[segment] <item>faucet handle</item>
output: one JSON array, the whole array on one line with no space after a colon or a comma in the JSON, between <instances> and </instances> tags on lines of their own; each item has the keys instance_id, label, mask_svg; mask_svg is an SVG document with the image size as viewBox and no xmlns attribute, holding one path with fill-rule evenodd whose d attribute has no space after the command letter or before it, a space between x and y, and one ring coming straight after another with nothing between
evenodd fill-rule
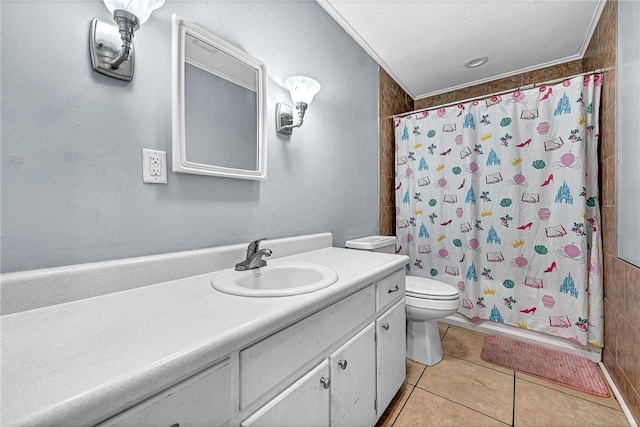
<instances>
[{"instance_id":1,"label":"faucet handle","mask_svg":"<svg viewBox=\"0 0 640 427\"><path fill-rule=\"evenodd\" d=\"M259 243L262 241L268 239L266 238L260 238L250 243L247 250L247 258L256 253L259 248Z\"/></svg>"}]
</instances>

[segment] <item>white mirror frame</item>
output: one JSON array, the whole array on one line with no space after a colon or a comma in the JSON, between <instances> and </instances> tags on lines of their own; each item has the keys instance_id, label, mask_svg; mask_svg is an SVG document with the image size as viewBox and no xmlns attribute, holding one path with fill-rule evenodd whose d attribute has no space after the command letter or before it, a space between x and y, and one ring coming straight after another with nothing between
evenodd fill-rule
<instances>
[{"instance_id":1,"label":"white mirror frame","mask_svg":"<svg viewBox=\"0 0 640 427\"><path fill-rule=\"evenodd\" d=\"M263 180L267 178L267 152L265 130L266 96L266 68L264 64L231 44L206 30L188 21L181 19L175 13L172 17L172 170L176 172L253 180ZM256 170L239 169L194 162L187 160L186 150L185 105L185 38L187 34L211 45L257 71L257 145L257 166Z\"/></svg>"}]
</instances>

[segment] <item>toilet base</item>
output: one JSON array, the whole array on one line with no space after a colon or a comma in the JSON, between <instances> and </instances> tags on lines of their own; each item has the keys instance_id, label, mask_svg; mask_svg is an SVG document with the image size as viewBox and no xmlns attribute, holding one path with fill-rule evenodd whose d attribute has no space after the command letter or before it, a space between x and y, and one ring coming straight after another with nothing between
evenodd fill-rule
<instances>
[{"instance_id":1,"label":"toilet base","mask_svg":"<svg viewBox=\"0 0 640 427\"><path fill-rule=\"evenodd\" d=\"M420 321L410 320L407 321L407 357L420 363L430 366L437 364L443 359L443 351L436 319L432 320L418 320Z\"/></svg>"}]
</instances>

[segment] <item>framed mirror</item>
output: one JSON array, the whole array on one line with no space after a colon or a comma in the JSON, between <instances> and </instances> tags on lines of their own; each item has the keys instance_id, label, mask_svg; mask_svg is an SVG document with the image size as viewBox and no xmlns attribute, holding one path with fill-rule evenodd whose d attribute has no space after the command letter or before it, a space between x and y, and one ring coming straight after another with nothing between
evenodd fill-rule
<instances>
[{"instance_id":1,"label":"framed mirror","mask_svg":"<svg viewBox=\"0 0 640 427\"><path fill-rule=\"evenodd\" d=\"M176 172L244 179L261 180L267 177L265 126L266 100L266 69L263 63L206 30L180 18L174 14L172 18L172 170Z\"/></svg>"}]
</instances>

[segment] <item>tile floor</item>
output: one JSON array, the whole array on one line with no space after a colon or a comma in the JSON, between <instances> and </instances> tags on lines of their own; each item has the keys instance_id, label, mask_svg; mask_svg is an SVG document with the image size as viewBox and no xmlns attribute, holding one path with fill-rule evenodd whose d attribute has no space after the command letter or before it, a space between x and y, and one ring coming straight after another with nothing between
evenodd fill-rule
<instances>
[{"instance_id":1,"label":"tile floor","mask_svg":"<svg viewBox=\"0 0 640 427\"><path fill-rule=\"evenodd\" d=\"M439 324L445 358L438 365L428 367L407 358L407 374L405 382L375 427L442 426L551 426L555 427L574 426L600 426L615 427L630 426L612 392L608 399L581 392L480 360L480 355L484 335L445 324Z\"/></svg>"}]
</instances>

